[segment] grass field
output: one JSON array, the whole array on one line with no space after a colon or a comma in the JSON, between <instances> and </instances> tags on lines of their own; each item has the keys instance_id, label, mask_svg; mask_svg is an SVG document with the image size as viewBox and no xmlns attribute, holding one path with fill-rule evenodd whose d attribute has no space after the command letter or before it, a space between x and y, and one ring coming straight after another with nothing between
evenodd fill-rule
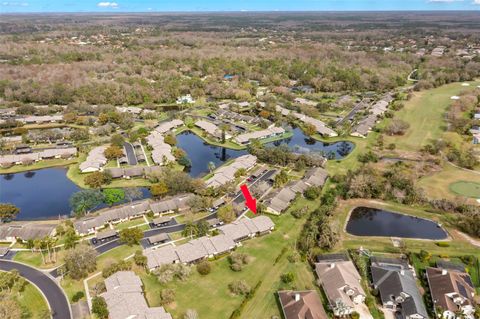
<instances>
[{"instance_id":1,"label":"grass field","mask_svg":"<svg viewBox=\"0 0 480 319\"><path fill-rule=\"evenodd\" d=\"M449 185L449 189L454 193L467 197L476 198L480 198L480 183L471 182L467 181L458 181L460 182L456 182Z\"/></svg>"},{"instance_id":2,"label":"grass field","mask_svg":"<svg viewBox=\"0 0 480 319\"><path fill-rule=\"evenodd\" d=\"M40 252L22 251L17 252L12 259L15 261L24 263L40 269L48 269L56 267L62 264L63 262L64 250L58 248L57 253L57 262L44 264L43 261L42 256ZM44 253L45 259L48 261L47 253Z\"/></svg>"},{"instance_id":3,"label":"grass field","mask_svg":"<svg viewBox=\"0 0 480 319\"><path fill-rule=\"evenodd\" d=\"M427 144L433 139L437 139L441 137L446 128L444 116L452 101L450 96L458 95L465 90L474 89L478 83L472 81L470 87L464 87L459 83L454 83L446 85L433 89L415 93L412 99L405 103L405 107L401 110L395 113L395 117L408 122L410 126L405 135L400 137L389 137L385 138L385 144L395 143L398 149L407 151L418 150L423 146Z\"/></svg>"},{"instance_id":4,"label":"grass field","mask_svg":"<svg viewBox=\"0 0 480 319\"><path fill-rule=\"evenodd\" d=\"M460 169L450 164L446 163L440 172L421 178L417 184L424 189L428 197L433 198L440 199L444 198L452 200L461 195L450 188L450 185L460 182L466 182L478 184L480 185L480 174L476 174L465 170Z\"/></svg>"},{"instance_id":5,"label":"grass field","mask_svg":"<svg viewBox=\"0 0 480 319\"><path fill-rule=\"evenodd\" d=\"M296 239L305 220L294 219L291 214L287 213L279 217L272 217L277 229L270 234L244 242L242 247L237 248L237 251L245 253L252 257L252 261L240 272L233 272L229 267L228 259L224 257L212 262L212 272L206 276L200 276L194 269L190 278L184 282L175 281L166 285L160 285L154 275L141 274L147 293L147 298L151 306L159 305L159 291L164 288L173 288L176 294L175 303L167 306L167 310L176 318L180 316L188 309L195 309L198 313L200 318L228 318L234 309L239 306L244 298L232 295L228 289L228 283L237 280L245 280L252 288L261 280L262 282L253 299L249 301L242 314L242 318L270 318L274 315L280 316L276 300L275 293L278 289L290 288L284 286L280 280L281 274L290 271L295 272L295 282L291 285L299 289L315 289L313 272L307 264L301 263L292 264L288 262L287 257L292 251ZM315 203L300 199L295 203L291 209L298 209L306 205L313 207ZM280 256L277 263L273 262Z\"/></svg>"},{"instance_id":6,"label":"grass field","mask_svg":"<svg viewBox=\"0 0 480 319\"><path fill-rule=\"evenodd\" d=\"M27 171L36 170L54 167L66 166L77 163L78 159L65 160L61 159L53 159L49 160L44 160L36 162L31 165L15 165L9 168L0 168L0 174L4 174L17 173Z\"/></svg>"},{"instance_id":7,"label":"grass field","mask_svg":"<svg viewBox=\"0 0 480 319\"><path fill-rule=\"evenodd\" d=\"M24 291L19 294L17 298L22 308L26 310L25 318L39 319L43 319L45 314L50 312L47 303L45 299L38 289L32 284L28 283L25 288Z\"/></svg>"}]
</instances>

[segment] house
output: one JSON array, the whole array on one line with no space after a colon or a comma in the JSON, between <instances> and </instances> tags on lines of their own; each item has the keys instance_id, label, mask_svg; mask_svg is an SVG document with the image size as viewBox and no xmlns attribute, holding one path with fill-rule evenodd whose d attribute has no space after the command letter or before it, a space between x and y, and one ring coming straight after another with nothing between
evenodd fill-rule
<instances>
[{"instance_id":1,"label":"house","mask_svg":"<svg viewBox=\"0 0 480 319\"><path fill-rule=\"evenodd\" d=\"M147 238L147 239L150 245L155 245L161 243L165 243L169 241L170 239L169 235L166 233L160 233L158 234Z\"/></svg>"},{"instance_id":2,"label":"house","mask_svg":"<svg viewBox=\"0 0 480 319\"><path fill-rule=\"evenodd\" d=\"M191 95L189 94L182 96L178 98L177 97L176 103L179 104L191 104L195 103L195 101Z\"/></svg>"},{"instance_id":3,"label":"house","mask_svg":"<svg viewBox=\"0 0 480 319\"><path fill-rule=\"evenodd\" d=\"M283 211L287 209L290 204L296 197L296 192L291 189L291 188L287 186L277 190L267 195L264 201L268 212L275 215L280 215Z\"/></svg>"},{"instance_id":4,"label":"house","mask_svg":"<svg viewBox=\"0 0 480 319\"><path fill-rule=\"evenodd\" d=\"M56 224L23 223L15 223L11 223L0 225L0 241L16 242L17 240L24 241L33 240L56 235Z\"/></svg>"},{"instance_id":5,"label":"house","mask_svg":"<svg viewBox=\"0 0 480 319\"><path fill-rule=\"evenodd\" d=\"M235 174L239 169L243 169L248 170L254 167L256 163L257 158L255 156L247 154L239 157L235 159L233 163L227 166L223 166L216 170L213 176L208 179L205 183L207 187L217 187L225 184L234 180L235 178Z\"/></svg>"},{"instance_id":6,"label":"house","mask_svg":"<svg viewBox=\"0 0 480 319\"><path fill-rule=\"evenodd\" d=\"M235 223L223 226L223 229L219 228L222 234L212 237L205 236L191 241L185 244L176 247L170 246L165 246L155 250L149 250L145 252L148 260L148 268L153 269L159 267L164 264L179 262L186 263L193 263L205 258L213 257L213 256L226 253L235 248L237 242L239 241L238 234L243 238L247 238L266 233L272 230L274 226L272 221L267 216L260 216L250 220L244 219Z\"/></svg>"},{"instance_id":7,"label":"house","mask_svg":"<svg viewBox=\"0 0 480 319\"><path fill-rule=\"evenodd\" d=\"M196 126L203 130L210 135L218 140L220 140L223 138L223 134L221 129L216 125L210 122L204 120L200 120L196 122L195 123L195 127ZM225 139L230 139L231 135L227 133L225 133Z\"/></svg>"},{"instance_id":8,"label":"house","mask_svg":"<svg viewBox=\"0 0 480 319\"><path fill-rule=\"evenodd\" d=\"M162 227L167 225L171 222L173 218L170 216L160 216L154 219L153 218L152 224L156 227Z\"/></svg>"},{"instance_id":9,"label":"house","mask_svg":"<svg viewBox=\"0 0 480 319\"><path fill-rule=\"evenodd\" d=\"M314 93L314 88L312 86L308 85L302 85L300 86L295 86L291 88L291 91L294 92L304 93L309 94Z\"/></svg>"},{"instance_id":10,"label":"house","mask_svg":"<svg viewBox=\"0 0 480 319\"><path fill-rule=\"evenodd\" d=\"M426 275L433 304L435 313L443 319L474 319L475 305L475 288L469 275L465 270L427 267L426 271ZM460 313L463 315L458 315Z\"/></svg>"},{"instance_id":11,"label":"house","mask_svg":"<svg viewBox=\"0 0 480 319\"><path fill-rule=\"evenodd\" d=\"M386 309L396 313L397 317L404 319L428 319L428 314L423 302L423 300L416 284L416 280L414 271L408 263L400 259L380 258L371 257L371 267L372 281L374 289L378 290L383 307Z\"/></svg>"},{"instance_id":12,"label":"house","mask_svg":"<svg viewBox=\"0 0 480 319\"><path fill-rule=\"evenodd\" d=\"M322 187L325 183L328 177L328 173L324 168L320 167L316 167L307 170L302 180L303 182L309 186L313 186Z\"/></svg>"},{"instance_id":13,"label":"house","mask_svg":"<svg viewBox=\"0 0 480 319\"><path fill-rule=\"evenodd\" d=\"M98 232L95 237L93 241L94 243L95 244L99 242L103 242L111 240L117 237L118 237L118 233L116 230L112 229L108 229L108 230L102 232Z\"/></svg>"},{"instance_id":14,"label":"house","mask_svg":"<svg viewBox=\"0 0 480 319\"><path fill-rule=\"evenodd\" d=\"M230 224L219 227L220 234L212 237L204 236L190 241L184 244L177 246L168 245L155 249L148 249L143 252L147 258L147 267L151 270L155 269L163 265L180 262L186 264L195 263L206 258L210 258L227 253L234 249L239 241L271 232L274 228L274 225L270 218L264 216L260 216L250 219L245 218Z\"/></svg>"},{"instance_id":15,"label":"house","mask_svg":"<svg viewBox=\"0 0 480 319\"><path fill-rule=\"evenodd\" d=\"M128 113L134 115L139 115L142 111L143 109L139 107L130 106L128 107L116 107L116 110L121 113Z\"/></svg>"},{"instance_id":16,"label":"house","mask_svg":"<svg viewBox=\"0 0 480 319\"><path fill-rule=\"evenodd\" d=\"M164 307L149 307L144 296L141 279L133 271L119 271L105 279L106 292L100 295L100 296L104 298L109 312L109 319L131 319L135 318L164 319L172 319L171 315L165 311Z\"/></svg>"},{"instance_id":17,"label":"house","mask_svg":"<svg viewBox=\"0 0 480 319\"><path fill-rule=\"evenodd\" d=\"M318 103L318 102L310 100L303 98L295 98L294 101L296 103L311 106L315 107Z\"/></svg>"},{"instance_id":18,"label":"house","mask_svg":"<svg viewBox=\"0 0 480 319\"><path fill-rule=\"evenodd\" d=\"M251 140L260 140L277 136L281 135L285 133L284 129L280 127L274 127L263 130L250 132L248 133L241 134L235 137L234 140L239 144L245 145L250 143Z\"/></svg>"},{"instance_id":19,"label":"house","mask_svg":"<svg viewBox=\"0 0 480 319\"><path fill-rule=\"evenodd\" d=\"M279 291L277 292L282 310L283 316L286 319L301 319L305 318L312 319L329 319L324 309L319 295L315 290L301 291L290 291Z\"/></svg>"},{"instance_id":20,"label":"house","mask_svg":"<svg viewBox=\"0 0 480 319\"><path fill-rule=\"evenodd\" d=\"M349 260L347 256L340 257L336 255L324 255L315 265L315 271L318 277L318 283L322 288L328 300L329 306L336 316L343 316L348 315L355 311L356 306L364 303L366 295L361 285L361 278L352 261Z\"/></svg>"},{"instance_id":21,"label":"house","mask_svg":"<svg viewBox=\"0 0 480 319\"><path fill-rule=\"evenodd\" d=\"M107 162L108 161L105 156L104 153L107 147L108 146L100 146L92 149L89 153L86 159L83 163L80 164L79 168L82 173L86 173L100 171L102 168Z\"/></svg>"},{"instance_id":22,"label":"house","mask_svg":"<svg viewBox=\"0 0 480 319\"><path fill-rule=\"evenodd\" d=\"M159 201L150 204L150 208L152 212L156 215L161 214L167 214L172 213L176 211L182 211L190 207L189 202L194 195L190 194L186 194L182 195L179 195Z\"/></svg>"},{"instance_id":23,"label":"house","mask_svg":"<svg viewBox=\"0 0 480 319\"><path fill-rule=\"evenodd\" d=\"M63 121L63 115L53 115L39 116L35 116L31 115L33 116L26 116L16 119L19 121L25 124L33 124L52 123L59 122Z\"/></svg>"},{"instance_id":24,"label":"house","mask_svg":"<svg viewBox=\"0 0 480 319\"><path fill-rule=\"evenodd\" d=\"M327 127L325 123L319 120L305 115L301 113L296 112L292 112L293 116L299 120L306 124L313 125L318 133L323 136L332 137L338 136L338 135L335 131L328 127Z\"/></svg>"}]
</instances>

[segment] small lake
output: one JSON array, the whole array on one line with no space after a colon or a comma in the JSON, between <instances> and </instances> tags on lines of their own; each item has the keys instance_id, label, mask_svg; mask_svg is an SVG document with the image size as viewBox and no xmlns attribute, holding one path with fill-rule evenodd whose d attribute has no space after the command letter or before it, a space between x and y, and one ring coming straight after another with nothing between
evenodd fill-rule
<instances>
[{"instance_id":1,"label":"small lake","mask_svg":"<svg viewBox=\"0 0 480 319\"><path fill-rule=\"evenodd\" d=\"M248 153L247 150L234 150L208 144L195 134L189 131L186 131L176 136L177 146L184 150L191 161L192 166L186 171L193 177L200 177L209 173L209 163L212 162L217 169L227 161Z\"/></svg>"},{"instance_id":2,"label":"small lake","mask_svg":"<svg viewBox=\"0 0 480 319\"><path fill-rule=\"evenodd\" d=\"M305 135L301 129L297 127L292 130L293 136L289 138L265 144L272 146L279 146L283 144L287 145L292 151L299 153L305 153L314 152L322 154L329 159L341 159L347 156L354 149L355 145L354 143L347 141L342 141L331 143L327 143L319 141Z\"/></svg>"},{"instance_id":3,"label":"small lake","mask_svg":"<svg viewBox=\"0 0 480 319\"><path fill-rule=\"evenodd\" d=\"M411 238L436 240L447 239L447 232L433 221L416 217L373 208L361 207L357 207L352 212L346 228L347 232L353 235L360 236L373 236L390 237Z\"/></svg>"},{"instance_id":4,"label":"small lake","mask_svg":"<svg viewBox=\"0 0 480 319\"><path fill-rule=\"evenodd\" d=\"M53 219L69 215L71 210L69 203L70 196L81 189L66 176L67 168L61 167L57 167L11 174L6 174L0 175L0 202L5 203L11 203L20 208L20 212L16 219L20 220ZM147 188L141 188L144 199L152 196ZM103 208L107 206L103 204L96 208L98 209Z\"/></svg>"},{"instance_id":5,"label":"small lake","mask_svg":"<svg viewBox=\"0 0 480 319\"><path fill-rule=\"evenodd\" d=\"M60 215L68 215L70 211L69 202L70 195L81 189L66 177L67 169L60 167L10 174L0 175L0 202L11 203L20 208L20 212L16 219L25 220L44 218L54 218Z\"/></svg>"}]
</instances>

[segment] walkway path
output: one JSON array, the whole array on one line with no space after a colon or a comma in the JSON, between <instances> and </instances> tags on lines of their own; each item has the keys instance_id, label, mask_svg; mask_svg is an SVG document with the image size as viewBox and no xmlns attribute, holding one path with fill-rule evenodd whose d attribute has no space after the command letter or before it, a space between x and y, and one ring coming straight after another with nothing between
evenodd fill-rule
<instances>
[{"instance_id":1,"label":"walkway path","mask_svg":"<svg viewBox=\"0 0 480 319\"><path fill-rule=\"evenodd\" d=\"M36 286L43 294L47 300L47 301L52 312L52 317L55 319L68 319L72 318L70 305L64 292L51 276L40 271L34 268L21 263L5 260L0 260L0 270L6 271L10 271L14 269L18 270L20 275Z\"/></svg>"}]
</instances>

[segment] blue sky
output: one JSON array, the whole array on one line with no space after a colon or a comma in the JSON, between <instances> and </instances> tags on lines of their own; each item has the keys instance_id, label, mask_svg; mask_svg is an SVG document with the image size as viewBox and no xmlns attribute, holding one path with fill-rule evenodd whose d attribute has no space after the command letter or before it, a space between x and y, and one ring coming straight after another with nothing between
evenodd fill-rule
<instances>
[{"instance_id":1,"label":"blue sky","mask_svg":"<svg viewBox=\"0 0 480 319\"><path fill-rule=\"evenodd\" d=\"M168 0L0 0L0 13L19 12L157 12L180 11L343 11L404 10L480 10L480 0L238 0L234 1L222 0L178 0L174 1Z\"/></svg>"}]
</instances>

